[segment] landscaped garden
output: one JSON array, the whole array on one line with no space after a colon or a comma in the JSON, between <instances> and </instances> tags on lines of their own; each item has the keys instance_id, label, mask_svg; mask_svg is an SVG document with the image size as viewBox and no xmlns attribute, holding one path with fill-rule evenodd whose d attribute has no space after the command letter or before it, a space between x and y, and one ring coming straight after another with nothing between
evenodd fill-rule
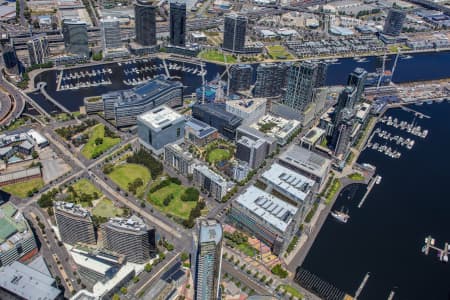
<instances>
[{"instance_id":1,"label":"landscaped garden","mask_svg":"<svg viewBox=\"0 0 450 300\"><path fill-rule=\"evenodd\" d=\"M45 185L42 179L43 178L34 178L36 179L31 179L26 181L7 185L1 187L1 191L2 190L13 195L17 197L24 198L32 196L32 194L36 192Z\"/></svg>"},{"instance_id":2,"label":"landscaped garden","mask_svg":"<svg viewBox=\"0 0 450 300\"><path fill-rule=\"evenodd\" d=\"M236 63L236 58L229 54L225 54L217 50L204 50L198 54L198 57L207 60L221 62L232 63Z\"/></svg>"},{"instance_id":3,"label":"landscaped garden","mask_svg":"<svg viewBox=\"0 0 450 300\"><path fill-rule=\"evenodd\" d=\"M140 197L143 195L145 188L150 179L150 172L145 166L137 164L131 163L126 163L113 167L110 173L108 173L109 177L123 190L132 192Z\"/></svg>"},{"instance_id":4,"label":"landscaped garden","mask_svg":"<svg viewBox=\"0 0 450 300\"><path fill-rule=\"evenodd\" d=\"M330 203L333 198L341 186L340 180L336 178L334 179L333 179L332 183L325 196L325 202L326 204Z\"/></svg>"},{"instance_id":5,"label":"landscaped garden","mask_svg":"<svg viewBox=\"0 0 450 300\"><path fill-rule=\"evenodd\" d=\"M190 228L194 226L196 218L200 216L203 209L205 209L205 204L203 201L199 201L199 192L196 188L183 186L178 178L170 177L153 183L147 196L147 200L156 208L183 225Z\"/></svg>"},{"instance_id":6,"label":"landscaped garden","mask_svg":"<svg viewBox=\"0 0 450 300\"><path fill-rule=\"evenodd\" d=\"M215 164L215 163L228 160L233 156L234 152L234 146L224 141L218 140L220 141L215 141L211 143L206 146L206 151L204 152L205 158L205 160L209 162L211 164Z\"/></svg>"},{"instance_id":7,"label":"landscaped garden","mask_svg":"<svg viewBox=\"0 0 450 300\"><path fill-rule=\"evenodd\" d=\"M246 256L253 257L259 254L259 251L249 244L248 240L248 236L238 231L234 231L233 233L226 232L225 231L224 236L226 240L226 245L232 248L234 248L245 254Z\"/></svg>"},{"instance_id":8,"label":"landscaped garden","mask_svg":"<svg viewBox=\"0 0 450 300\"><path fill-rule=\"evenodd\" d=\"M93 215L98 217L109 218L117 216L122 216L123 212L124 212L123 209L116 207L111 200L110 200L106 198L99 200L99 201L92 210Z\"/></svg>"},{"instance_id":9,"label":"landscaped garden","mask_svg":"<svg viewBox=\"0 0 450 300\"><path fill-rule=\"evenodd\" d=\"M278 45L275 45L271 46L266 46L266 48L270 57L273 59L293 59L294 57L288 52L284 46Z\"/></svg>"},{"instance_id":10,"label":"landscaped garden","mask_svg":"<svg viewBox=\"0 0 450 300\"><path fill-rule=\"evenodd\" d=\"M355 172L356 173L349 174L348 177L350 179L358 181L363 181L365 179L363 175L359 173Z\"/></svg>"},{"instance_id":11,"label":"landscaped garden","mask_svg":"<svg viewBox=\"0 0 450 300\"><path fill-rule=\"evenodd\" d=\"M68 127L62 127L55 129L55 133L56 131L60 136L69 141L74 136L97 124L98 123L96 120L92 119L87 119L80 124L67 126Z\"/></svg>"},{"instance_id":12,"label":"landscaped garden","mask_svg":"<svg viewBox=\"0 0 450 300\"><path fill-rule=\"evenodd\" d=\"M303 295L296 289L293 287L288 285L282 284L277 287L277 290L281 290L281 289L288 293L294 297L298 298L299 299L303 299Z\"/></svg>"},{"instance_id":13,"label":"landscaped garden","mask_svg":"<svg viewBox=\"0 0 450 300\"><path fill-rule=\"evenodd\" d=\"M82 178L72 185L67 188L68 197L67 201L76 203L80 204L84 207L92 207L93 205L92 201L99 199L102 195L101 191L96 187L86 178Z\"/></svg>"},{"instance_id":14,"label":"landscaped garden","mask_svg":"<svg viewBox=\"0 0 450 300\"><path fill-rule=\"evenodd\" d=\"M161 182L152 187L148 196L148 200L152 205L156 206L159 210L168 215L174 216L183 220L187 220L192 209L196 206L198 199L198 191L197 193L197 197L192 199L192 201L183 201L183 196L188 188L182 185L176 183L169 179L167 180L169 181L168 185L162 184L164 181Z\"/></svg>"},{"instance_id":15,"label":"landscaped garden","mask_svg":"<svg viewBox=\"0 0 450 300\"><path fill-rule=\"evenodd\" d=\"M90 130L89 134L89 138L87 142L83 148L81 152L86 158L90 159L94 159L100 156L106 151L112 147L120 142L120 138L106 126L102 124L98 124Z\"/></svg>"}]
</instances>

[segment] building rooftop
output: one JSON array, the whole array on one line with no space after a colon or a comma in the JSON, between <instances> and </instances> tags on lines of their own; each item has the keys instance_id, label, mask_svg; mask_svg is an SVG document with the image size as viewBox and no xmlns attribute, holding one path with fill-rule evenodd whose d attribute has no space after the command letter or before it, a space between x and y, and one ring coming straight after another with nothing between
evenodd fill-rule
<instances>
[{"instance_id":1,"label":"building rooftop","mask_svg":"<svg viewBox=\"0 0 450 300\"><path fill-rule=\"evenodd\" d=\"M302 141L312 144L316 143L325 133L325 130L322 129L317 127L313 127L308 131L306 135L302 137Z\"/></svg>"},{"instance_id":2,"label":"building rooftop","mask_svg":"<svg viewBox=\"0 0 450 300\"><path fill-rule=\"evenodd\" d=\"M32 268L18 262L13 262L13 263L0 269L0 286L4 289L27 300L49 300L56 299L61 293L61 291L55 287L55 280L51 277L37 271Z\"/></svg>"},{"instance_id":3,"label":"building rooftop","mask_svg":"<svg viewBox=\"0 0 450 300\"><path fill-rule=\"evenodd\" d=\"M32 128L31 130L27 131L16 131L11 133L3 134L0 135L0 147L4 147L13 144L25 141L27 141L32 144L38 144L36 145L46 144L48 141L44 136Z\"/></svg>"},{"instance_id":4,"label":"building rooftop","mask_svg":"<svg viewBox=\"0 0 450 300\"><path fill-rule=\"evenodd\" d=\"M112 268L113 268L113 264L109 263L106 262L99 259L94 256L87 255L76 251L71 251L71 255L75 263L78 265L94 271L103 275L106 275L108 271Z\"/></svg>"},{"instance_id":5,"label":"building rooftop","mask_svg":"<svg viewBox=\"0 0 450 300\"><path fill-rule=\"evenodd\" d=\"M115 228L120 229L137 232L146 232L148 229L147 225L146 225L142 219L134 215L129 218L128 219L124 218L115 217L110 219L106 224L107 225Z\"/></svg>"},{"instance_id":6,"label":"building rooftop","mask_svg":"<svg viewBox=\"0 0 450 300\"><path fill-rule=\"evenodd\" d=\"M237 124L241 122L242 118L238 117L231 113L227 112L224 105L220 104L211 103L207 103L205 104L196 104L192 107L194 108L196 107L200 109L225 121L230 124Z\"/></svg>"},{"instance_id":7,"label":"building rooftop","mask_svg":"<svg viewBox=\"0 0 450 300\"><path fill-rule=\"evenodd\" d=\"M238 127L238 131L241 132L243 132L256 138L259 139L263 140L271 144L276 142L276 139L273 137L265 133L264 133L253 127L248 126L244 125L242 125Z\"/></svg>"},{"instance_id":8,"label":"building rooftop","mask_svg":"<svg viewBox=\"0 0 450 300\"><path fill-rule=\"evenodd\" d=\"M258 130L263 125L272 124L273 127L266 131L265 134L274 138L280 141L284 140L290 135L298 128L300 127L300 121L296 120L291 120L285 119L279 116L275 116L268 114L259 119L257 123L252 124L251 127Z\"/></svg>"},{"instance_id":9,"label":"building rooftop","mask_svg":"<svg viewBox=\"0 0 450 300\"><path fill-rule=\"evenodd\" d=\"M195 166L195 169L202 173L205 177L207 177L212 181L218 184L223 185L227 184L227 181L222 176L215 172L211 170L208 166L204 165L199 165Z\"/></svg>"},{"instance_id":10,"label":"building rooftop","mask_svg":"<svg viewBox=\"0 0 450 300\"><path fill-rule=\"evenodd\" d=\"M40 175L41 173L40 167L35 167L33 168L27 169L9 173L5 173L0 175L0 182L5 182L33 176Z\"/></svg>"},{"instance_id":11,"label":"building rooftop","mask_svg":"<svg viewBox=\"0 0 450 300\"><path fill-rule=\"evenodd\" d=\"M186 129L188 127L192 129L197 137L199 138L203 138L217 132L217 129L201 121L194 118L189 118L185 124Z\"/></svg>"},{"instance_id":12,"label":"building rooftop","mask_svg":"<svg viewBox=\"0 0 450 300\"><path fill-rule=\"evenodd\" d=\"M193 155L189 152L184 150L182 147L177 144L169 144L165 146L165 147L170 149L181 156L188 160L192 160L194 159Z\"/></svg>"},{"instance_id":13,"label":"building rooftop","mask_svg":"<svg viewBox=\"0 0 450 300\"><path fill-rule=\"evenodd\" d=\"M142 122L151 128L155 131L160 131L167 126L179 122L184 121L184 116L178 113L172 109L164 105L155 108L142 114L137 117L138 121Z\"/></svg>"},{"instance_id":14,"label":"building rooftop","mask_svg":"<svg viewBox=\"0 0 450 300\"><path fill-rule=\"evenodd\" d=\"M77 205L73 203L60 201L55 201L54 206L56 210L64 212L74 216L82 218L86 218L90 216L90 214L88 210L84 209L81 205Z\"/></svg>"},{"instance_id":15,"label":"building rooftop","mask_svg":"<svg viewBox=\"0 0 450 300\"><path fill-rule=\"evenodd\" d=\"M217 245L221 242L222 238L222 228L221 224L217 221L215 220L210 219L206 220L202 220L200 224L200 235L199 237L200 243L214 242Z\"/></svg>"},{"instance_id":16,"label":"building rooftop","mask_svg":"<svg viewBox=\"0 0 450 300\"><path fill-rule=\"evenodd\" d=\"M265 180L273 185L279 189L283 190L287 194L293 198L292 200L301 201L303 202L308 196L311 192L311 190L315 183L315 181L293 171L276 163L270 167L270 169L263 173L261 177Z\"/></svg>"},{"instance_id":17,"label":"building rooftop","mask_svg":"<svg viewBox=\"0 0 450 300\"><path fill-rule=\"evenodd\" d=\"M244 112L250 113L262 105L266 105L268 99L264 98L251 98L253 99L239 100L232 100L226 101L226 106L229 106Z\"/></svg>"},{"instance_id":18,"label":"building rooftop","mask_svg":"<svg viewBox=\"0 0 450 300\"><path fill-rule=\"evenodd\" d=\"M265 143L265 141L260 139L252 139L248 137L244 136L243 136L237 142L243 145L244 145L249 148L258 148Z\"/></svg>"},{"instance_id":19,"label":"building rooftop","mask_svg":"<svg viewBox=\"0 0 450 300\"><path fill-rule=\"evenodd\" d=\"M294 206L262 190L254 186L249 186L244 192L236 198L235 202L244 207L252 214L263 220L283 233L290 224L298 209Z\"/></svg>"},{"instance_id":20,"label":"building rooftop","mask_svg":"<svg viewBox=\"0 0 450 300\"><path fill-rule=\"evenodd\" d=\"M90 292L86 290L79 290L75 295L70 298L70 300L99 300L100 298L100 297L95 295L95 294Z\"/></svg>"},{"instance_id":21,"label":"building rooftop","mask_svg":"<svg viewBox=\"0 0 450 300\"><path fill-rule=\"evenodd\" d=\"M279 159L298 168L306 171L320 177L325 177L329 166L331 164L331 160L325 157L315 153L307 149L301 147L297 145L291 145L286 151L279 156Z\"/></svg>"},{"instance_id":22,"label":"building rooftop","mask_svg":"<svg viewBox=\"0 0 450 300\"><path fill-rule=\"evenodd\" d=\"M48 140L41 134L35 130L33 129L32 129L28 131L28 135L36 142L36 144L40 145L48 142Z\"/></svg>"},{"instance_id":23,"label":"building rooftop","mask_svg":"<svg viewBox=\"0 0 450 300\"><path fill-rule=\"evenodd\" d=\"M14 247L16 243L29 236L33 233L29 230L27 222L21 213L17 211L16 207L9 203L6 203L0 206L0 252L7 251Z\"/></svg>"},{"instance_id":24,"label":"building rooftop","mask_svg":"<svg viewBox=\"0 0 450 300\"><path fill-rule=\"evenodd\" d=\"M182 88L182 83L177 81L171 81L166 79L163 75L159 75L152 80L144 84L134 88L126 90L116 91L106 93L102 95L102 99L114 99L116 103L116 106L134 106L146 102L151 98L157 98L163 93L171 89L176 88Z\"/></svg>"}]
</instances>

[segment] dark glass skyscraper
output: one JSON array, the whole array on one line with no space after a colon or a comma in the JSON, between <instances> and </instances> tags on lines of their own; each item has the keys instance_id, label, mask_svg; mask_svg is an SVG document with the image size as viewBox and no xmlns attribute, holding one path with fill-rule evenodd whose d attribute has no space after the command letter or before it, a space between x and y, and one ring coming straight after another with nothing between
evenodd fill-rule
<instances>
[{"instance_id":1,"label":"dark glass skyscraper","mask_svg":"<svg viewBox=\"0 0 450 300\"><path fill-rule=\"evenodd\" d=\"M7 72L11 74L18 74L19 70L19 62L14 46L9 44L5 44L2 48L2 56Z\"/></svg>"},{"instance_id":2,"label":"dark glass skyscraper","mask_svg":"<svg viewBox=\"0 0 450 300\"><path fill-rule=\"evenodd\" d=\"M224 32L222 48L225 50L233 52L240 52L244 51L245 45L246 29L247 23L247 19L245 16L241 16L236 14L230 14L225 16L224 25Z\"/></svg>"},{"instance_id":3,"label":"dark glass skyscraper","mask_svg":"<svg viewBox=\"0 0 450 300\"><path fill-rule=\"evenodd\" d=\"M348 78L347 85L350 86L355 87L356 91L355 100L355 104L360 101L361 101L362 93L364 92L366 77L367 79L367 71L362 68L357 67L354 71L353 70L350 74Z\"/></svg>"},{"instance_id":4,"label":"dark glass skyscraper","mask_svg":"<svg viewBox=\"0 0 450 300\"><path fill-rule=\"evenodd\" d=\"M393 36L397 36L401 33L404 21L406 17L406 12L402 10L391 8L388 13L388 15L385 21L383 32L384 34Z\"/></svg>"},{"instance_id":5,"label":"dark glass skyscraper","mask_svg":"<svg viewBox=\"0 0 450 300\"><path fill-rule=\"evenodd\" d=\"M170 5L170 44L174 46L185 46L186 34L186 3L178 2L171 2Z\"/></svg>"},{"instance_id":6,"label":"dark glass skyscraper","mask_svg":"<svg viewBox=\"0 0 450 300\"><path fill-rule=\"evenodd\" d=\"M155 12L156 8L151 0L137 0L135 7L135 24L136 42L143 46L152 46L156 45L156 21Z\"/></svg>"},{"instance_id":7,"label":"dark glass skyscraper","mask_svg":"<svg viewBox=\"0 0 450 300\"><path fill-rule=\"evenodd\" d=\"M326 80L328 64L322 61L317 63L317 73L316 77L315 86L317 88L324 86Z\"/></svg>"},{"instance_id":8,"label":"dark glass skyscraper","mask_svg":"<svg viewBox=\"0 0 450 300\"><path fill-rule=\"evenodd\" d=\"M39 35L35 36L30 40L27 42L27 46L29 55L29 63L30 65L41 64L46 63L50 52L49 51L49 47L47 37L44 33L43 35Z\"/></svg>"},{"instance_id":9,"label":"dark glass skyscraper","mask_svg":"<svg viewBox=\"0 0 450 300\"><path fill-rule=\"evenodd\" d=\"M313 101L314 92L314 88L322 86L326 73L326 65L321 63L316 63L309 61L305 61L301 63L292 65L288 73L288 81L286 94L283 101L283 104L298 111L303 112L309 103Z\"/></svg>"},{"instance_id":10,"label":"dark glass skyscraper","mask_svg":"<svg viewBox=\"0 0 450 300\"><path fill-rule=\"evenodd\" d=\"M87 32L87 24L84 22L76 20L71 20L65 19L67 20L63 20L63 33L65 48L66 52L72 54L78 55L84 57L89 57L88 35Z\"/></svg>"},{"instance_id":11,"label":"dark glass skyscraper","mask_svg":"<svg viewBox=\"0 0 450 300\"><path fill-rule=\"evenodd\" d=\"M336 106L333 121L335 126L338 126L337 125L342 118L341 114L344 109L348 109L348 110L352 111L355 103L356 101L357 89L353 86L347 86L340 92Z\"/></svg>"},{"instance_id":12,"label":"dark glass skyscraper","mask_svg":"<svg viewBox=\"0 0 450 300\"><path fill-rule=\"evenodd\" d=\"M277 64L273 63L263 63L258 65L256 72L256 80L254 90L254 97L276 97L281 95L282 90L286 85L286 78L289 65L284 63Z\"/></svg>"},{"instance_id":13,"label":"dark glass skyscraper","mask_svg":"<svg viewBox=\"0 0 450 300\"><path fill-rule=\"evenodd\" d=\"M248 90L250 87L252 79L253 69L250 65L246 64L236 64L238 65L233 65L230 67L230 71L229 76L230 74L229 88L231 92L233 92L243 90Z\"/></svg>"},{"instance_id":14,"label":"dark glass skyscraper","mask_svg":"<svg viewBox=\"0 0 450 300\"><path fill-rule=\"evenodd\" d=\"M195 268L194 275L195 294L193 299L197 300L213 300L220 299L220 275L221 271L222 249L223 230L221 224L215 220L208 219L200 221L199 236L197 248L193 256L195 260L194 265Z\"/></svg>"}]
</instances>

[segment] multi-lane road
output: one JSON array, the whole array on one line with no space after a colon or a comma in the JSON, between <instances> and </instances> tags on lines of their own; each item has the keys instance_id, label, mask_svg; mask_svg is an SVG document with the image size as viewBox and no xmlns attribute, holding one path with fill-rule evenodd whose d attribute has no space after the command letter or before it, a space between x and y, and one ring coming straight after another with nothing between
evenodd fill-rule
<instances>
[{"instance_id":1,"label":"multi-lane road","mask_svg":"<svg viewBox=\"0 0 450 300\"><path fill-rule=\"evenodd\" d=\"M0 125L7 125L17 118L21 115L24 109L25 105L25 101L22 96L18 91L5 81L3 74L0 74Z\"/></svg>"}]
</instances>

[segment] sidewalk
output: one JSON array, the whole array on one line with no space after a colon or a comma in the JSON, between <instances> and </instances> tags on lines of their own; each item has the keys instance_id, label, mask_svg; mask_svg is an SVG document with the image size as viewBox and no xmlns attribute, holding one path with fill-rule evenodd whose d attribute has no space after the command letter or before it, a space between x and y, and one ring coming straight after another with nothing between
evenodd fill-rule
<instances>
[{"instance_id":1,"label":"sidewalk","mask_svg":"<svg viewBox=\"0 0 450 300\"><path fill-rule=\"evenodd\" d=\"M316 225L322 212L326 207L326 205L322 203L320 203L311 221L308 225L305 225L303 232L299 239L297 244L293 250L291 251L287 257L282 259L286 265L289 265L294 258L307 242L309 238L309 234L313 231L312 230Z\"/></svg>"}]
</instances>

